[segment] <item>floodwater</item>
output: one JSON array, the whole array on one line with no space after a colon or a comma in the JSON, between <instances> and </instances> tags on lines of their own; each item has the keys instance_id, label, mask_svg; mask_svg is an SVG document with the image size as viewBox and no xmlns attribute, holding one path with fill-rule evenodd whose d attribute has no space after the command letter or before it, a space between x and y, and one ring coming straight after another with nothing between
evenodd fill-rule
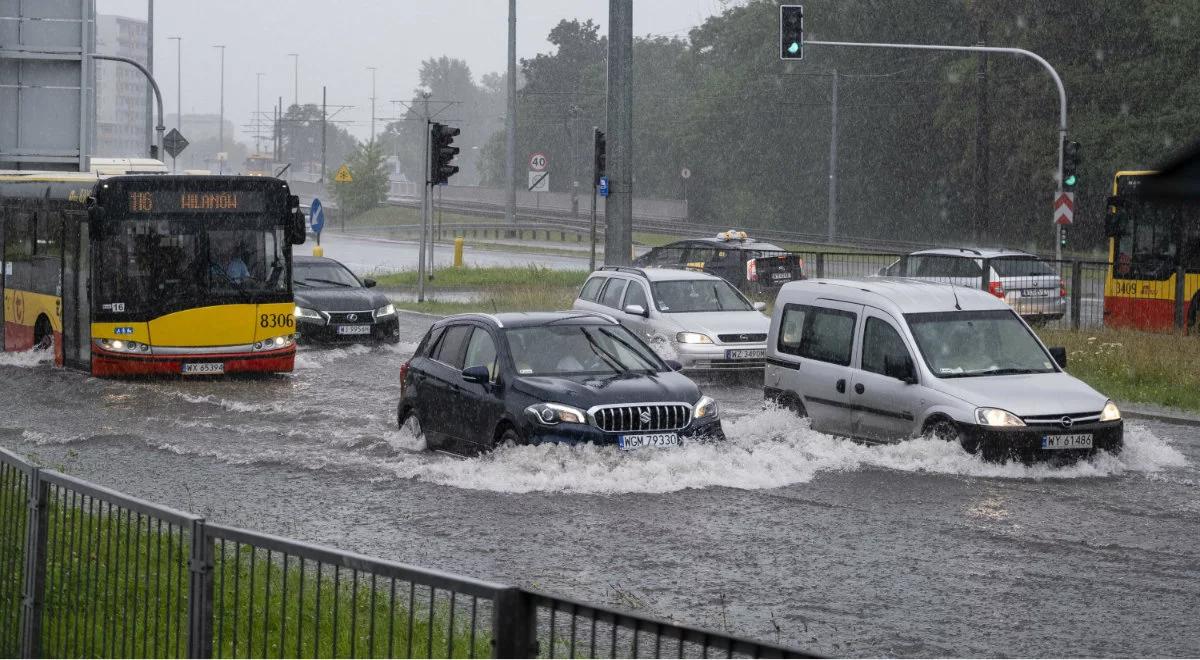
<instances>
[{"instance_id":1,"label":"floodwater","mask_svg":"<svg viewBox=\"0 0 1200 660\"><path fill-rule=\"evenodd\" d=\"M232 380L104 381L47 366L36 354L0 354L0 445L77 476L220 521L490 580L505 581L833 655L1200 656L1200 545L1200 431L1157 422L1128 421L1126 452L1063 467L987 464L946 443L924 439L891 446L867 446L813 432L783 411L764 410L755 382L707 383L705 390L723 403L728 443L626 453L592 447L512 447L470 460L424 451L421 441L396 429L397 369L414 348L429 319L405 316L400 345L303 349L291 376Z\"/></svg>"}]
</instances>

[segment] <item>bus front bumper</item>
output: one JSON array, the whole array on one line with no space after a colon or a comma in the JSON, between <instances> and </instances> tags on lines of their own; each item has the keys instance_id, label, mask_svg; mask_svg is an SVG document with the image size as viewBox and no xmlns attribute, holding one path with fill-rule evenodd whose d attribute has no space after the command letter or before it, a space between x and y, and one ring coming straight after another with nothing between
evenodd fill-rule
<instances>
[{"instance_id":1,"label":"bus front bumper","mask_svg":"<svg viewBox=\"0 0 1200 660\"><path fill-rule=\"evenodd\" d=\"M278 350L268 351L204 354L142 355L108 351L92 346L91 374L98 377L148 376L214 376L241 373L270 373L291 372L294 366L295 348L294 344Z\"/></svg>"}]
</instances>

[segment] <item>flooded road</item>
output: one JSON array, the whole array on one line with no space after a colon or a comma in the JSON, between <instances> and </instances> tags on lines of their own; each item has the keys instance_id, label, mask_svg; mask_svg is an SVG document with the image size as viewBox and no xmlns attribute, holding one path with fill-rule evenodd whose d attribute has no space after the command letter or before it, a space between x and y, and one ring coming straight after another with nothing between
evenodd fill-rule
<instances>
[{"instance_id":1,"label":"flooded road","mask_svg":"<svg viewBox=\"0 0 1200 660\"><path fill-rule=\"evenodd\" d=\"M293 376L213 381L104 381L41 364L34 355L0 354L0 445L98 483L220 521L486 579L505 581L835 655L1105 655L1200 655L1200 546L1200 431L1162 423L1129 421L1126 452L1067 467L988 465L948 444L927 440L874 448L812 432L785 412L761 410L761 389L752 381L706 384L705 391L723 403L728 444L628 453L590 447L519 447L468 460L432 453L396 429L397 371L430 320L406 315L400 345L302 350Z\"/></svg>"}]
</instances>

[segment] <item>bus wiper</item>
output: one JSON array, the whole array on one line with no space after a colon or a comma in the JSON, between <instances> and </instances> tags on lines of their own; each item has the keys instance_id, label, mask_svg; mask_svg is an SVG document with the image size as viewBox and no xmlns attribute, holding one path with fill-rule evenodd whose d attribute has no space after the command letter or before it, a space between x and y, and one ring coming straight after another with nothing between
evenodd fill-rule
<instances>
[{"instance_id":1,"label":"bus wiper","mask_svg":"<svg viewBox=\"0 0 1200 660\"><path fill-rule=\"evenodd\" d=\"M587 330L581 328L581 331L591 346L594 352L603 359L616 371L624 373L630 370L620 362L618 358L602 347Z\"/></svg>"},{"instance_id":2,"label":"bus wiper","mask_svg":"<svg viewBox=\"0 0 1200 660\"><path fill-rule=\"evenodd\" d=\"M217 264L209 260L210 272L217 272L237 291L242 298L248 302L252 300L250 293L246 291L244 287L233 279L225 270Z\"/></svg>"}]
</instances>

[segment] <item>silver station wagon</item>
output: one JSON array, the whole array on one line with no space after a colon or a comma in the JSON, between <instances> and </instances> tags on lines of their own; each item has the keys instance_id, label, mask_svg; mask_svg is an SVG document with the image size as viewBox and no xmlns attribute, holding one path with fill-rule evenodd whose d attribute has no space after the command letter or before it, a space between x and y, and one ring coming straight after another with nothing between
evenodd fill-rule
<instances>
[{"instance_id":1,"label":"silver station wagon","mask_svg":"<svg viewBox=\"0 0 1200 660\"><path fill-rule=\"evenodd\" d=\"M1099 450L1119 453L1124 438L1120 411L1112 401L1065 371L1065 350L1047 348L1019 315L1001 299L977 289L902 279L874 278L866 281L814 280L785 284L777 297L768 338L764 396L810 418L814 430L884 443L925 435L956 442L992 461L1015 457L1023 460L1084 455Z\"/></svg>"}]
</instances>

